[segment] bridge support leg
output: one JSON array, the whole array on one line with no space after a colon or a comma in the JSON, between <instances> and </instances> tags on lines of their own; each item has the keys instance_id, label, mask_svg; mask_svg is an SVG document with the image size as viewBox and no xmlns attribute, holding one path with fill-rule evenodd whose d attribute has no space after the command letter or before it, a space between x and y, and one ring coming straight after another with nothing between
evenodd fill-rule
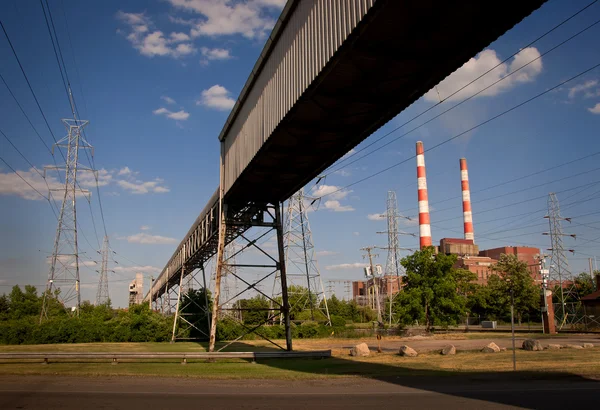
<instances>
[{"instance_id":1,"label":"bridge support leg","mask_svg":"<svg viewBox=\"0 0 600 410\"><path fill-rule=\"evenodd\" d=\"M175 310L174 320L173 324L172 335L171 343L175 343L176 334L176 330L179 317L181 300L181 296L183 285L183 280L185 272L185 266L182 266L178 290L177 302ZM184 248L185 250L185 246L184 244Z\"/></svg>"},{"instance_id":2,"label":"bridge support leg","mask_svg":"<svg viewBox=\"0 0 600 410\"><path fill-rule=\"evenodd\" d=\"M282 215L282 204L277 204L275 208L276 230L277 234L278 256L279 260L277 264L279 271L282 290L282 305L281 309L283 314L286 342L286 349L291 352L292 348L292 341L290 317L290 308L288 294L286 270L284 248L283 226Z\"/></svg>"},{"instance_id":3,"label":"bridge support leg","mask_svg":"<svg viewBox=\"0 0 600 410\"><path fill-rule=\"evenodd\" d=\"M217 262L215 278L215 286L213 296L212 318L211 322L209 340L209 352L213 352L215 348L216 336L216 331L219 309L219 299L222 273L224 262L224 250L227 230L226 223L226 206L221 200L218 243L217 254Z\"/></svg>"}]
</instances>

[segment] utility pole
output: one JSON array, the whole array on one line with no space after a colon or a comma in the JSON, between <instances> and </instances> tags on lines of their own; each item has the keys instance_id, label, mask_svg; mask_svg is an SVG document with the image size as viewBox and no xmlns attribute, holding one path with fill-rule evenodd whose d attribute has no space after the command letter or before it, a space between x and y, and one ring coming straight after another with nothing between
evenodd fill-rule
<instances>
[{"instance_id":1,"label":"utility pole","mask_svg":"<svg viewBox=\"0 0 600 410\"><path fill-rule=\"evenodd\" d=\"M379 283L376 270L373 264L373 257L378 257L378 254L372 254L371 251L376 247L365 247L360 250L366 251L368 255L363 255L363 258L368 257L372 276L373 277L374 291L376 301L377 317L378 322L382 324L382 317L380 301L379 294Z\"/></svg>"},{"instance_id":2,"label":"utility pole","mask_svg":"<svg viewBox=\"0 0 600 410\"><path fill-rule=\"evenodd\" d=\"M98 286L96 298L96 306L108 303L109 302L108 281L108 268L109 246L108 236L105 236L101 253L102 257L102 261Z\"/></svg>"},{"instance_id":3,"label":"utility pole","mask_svg":"<svg viewBox=\"0 0 600 410\"><path fill-rule=\"evenodd\" d=\"M83 129L89 122L85 120L79 120L74 113L73 118L61 120L67 129L67 135L61 139L53 146L66 148L66 157L64 166L45 167L44 172L48 170L65 171L65 180L64 187L56 190L61 192L63 198L58 221L50 267L46 288L43 299L40 317L40 323L48 317L49 300L55 290L59 289L58 298L65 308L71 308L74 314L78 317L81 301L80 290L79 257L77 230L76 198L78 194L89 195L89 191L78 189L77 180L77 171L88 171L96 174L95 170L81 166L79 162L79 149L90 149L93 157L93 148L85 139L83 135ZM69 88L69 94L71 101L71 106L74 106L71 92Z\"/></svg>"},{"instance_id":4,"label":"utility pole","mask_svg":"<svg viewBox=\"0 0 600 410\"><path fill-rule=\"evenodd\" d=\"M593 271L592 258L588 258L589 265L589 269L590 277L592 278L592 282L594 279L594 275Z\"/></svg>"}]
</instances>

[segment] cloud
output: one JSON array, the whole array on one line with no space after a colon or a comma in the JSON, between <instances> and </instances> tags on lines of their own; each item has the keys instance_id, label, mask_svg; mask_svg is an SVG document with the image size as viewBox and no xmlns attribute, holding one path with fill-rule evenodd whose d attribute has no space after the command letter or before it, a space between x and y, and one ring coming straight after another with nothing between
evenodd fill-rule
<instances>
[{"instance_id":1,"label":"cloud","mask_svg":"<svg viewBox=\"0 0 600 410\"><path fill-rule=\"evenodd\" d=\"M166 102L168 104L175 104L176 102L173 98L166 96L161 96L160 98Z\"/></svg>"},{"instance_id":2,"label":"cloud","mask_svg":"<svg viewBox=\"0 0 600 410\"><path fill-rule=\"evenodd\" d=\"M451 101L461 100L466 97L474 94L504 77L505 79L477 96L493 96L509 90L519 84L533 81L542 72L542 58L538 59L509 77L507 75L541 55L535 47L529 47L520 51L509 64L502 62L493 49L486 49L473 58L427 93L424 96L427 101L437 102L441 99L447 99ZM500 65L470 85L466 85L500 63ZM452 97L450 95L463 87L467 87Z\"/></svg>"},{"instance_id":3,"label":"cloud","mask_svg":"<svg viewBox=\"0 0 600 410\"><path fill-rule=\"evenodd\" d=\"M339 201L335 200L327 200L329 201L325 201L324 206L326 209L331 210L335 212L347 212L356 210L351 206L349 205L341 205Z\"/></svg>"},{"instance_id":4,"label":"cloud","mask_svg":"<svg viewBox=\"0 0 600 410\"><path fill-rule=\"evenodd\" d=\"M48 173L45 180L39 173L43 175L43 171L36 168L31 168L27 171L17 171L18 175L13 172L0 172L0 195L15 195L28 200L47 200L48 188L53 189L60 189L65 187L53 176ZM55 192L55 198L59 198ZM40 194L46 195L44 198ZM35 190L39 191L39 194Z\"/></svg>"},{"instance_id":5,"label":"cloud","mask_svg":"<svg viewBox=\"0 0 600 410\"><path fill-rule=\"evenodd\" d=\"M77 176L77 180L80 186L85 187L96 187L96 177L98 178L97 182L99 186L105 186L109 184L112 180L113 176L110 172L103 168L98 170L96 175L92 172L78 172Z\"/></svg>"},{"instance_id":6,"label":"cloud","mask_svg":"<svg viewBox=\"0 0 600 410\"><path fill-rule=\"evenodd\" d=\"M339 175L343 177L347 177L352 175L351 172L343 169L341 169L336 171L335 170L334 174Z\"/></svg>"},{"instance_id":7,"label":"cloud","mask_svg":"<svg viewBox=\"0 0 600 410\"><path fill-rule=\"evenodd\" d=\"M80 265L78 266L93 267L99 264L95 261L81 261L80 259L79 264ZM75 263L73 263L72 262L71 267L75 267Z\"/></svg>"},{"instance_id":8,"label":"cloud","mask_svg":"<svg viewBox=\"0 0 600 410\"><path fill-rule=\"evenodd\" d=\"M127 167L122 168L119 170L117 175L120 176L124 175L128 175L132 174L132 172L129 167L125 166Z\"/></svg>"},{"instance_id":9,"label":"cloud","mask_svg":"<svg viewBox=\"0 0 600 410\"><path fill-rule=\"evenodd\" d=\"M192 37L208 36L212 37L226 35L241 35L249 39L264 38L274 25L277 19L268 12L282 8L286 0L250 0L246 2L234 2L230 0L215 1L211 0L168 0L174 7L198 15L198 20L187 20L174 18L170 21L193 27L190 33Z\"/></svg>"},{"instance_id":10,"label":"cloud","mask_svg":"<svg viewBox=\"0 0 600 410\"><path fill-rule=\"evenodd\" d=\"M229 110L235 105L235 100L230 97L230 92L226 88L221 86L217 84L213 86L206 90L202 91L200 100L196 101L196 105L202 105L220 110Z\"/></svg>"},{"instance_id":11,"label":"cloud","mask_svg":"<svg viewBox=\"0 0 600 410\"><path fill-rule=\"evenodd\" d=\"M145 266L131 266L129 267L117 266L112 269L116 272L123 273L160 273L162 269L147 265Z\"/></svg>"},{"instance_id":12,"label":"cloud","mask_svg":"<svg viewBox=\"0 0 600 410\"><path fill-rule=\"evenodd\" d=\"M353 233L354 236L359 236L360 234L360 233L356 231L354 232Z\"/></svg>"},{"instance_id":13,"label":"cloud","mask_svg":"<svg viewBox=\"0 0 600 410\"><path fill-rule=\"evenodd\" d=\"M331 185L327 185L323 184L324 185L313 186L311 190L311 195L319 198L325 196L332 200L340 200L345 198L353 191L344 189L338 186Z\"/></svg>"},{"instance_id":14,"label":"cloud","mask_svg":"<svg viewBox=\"0 0 600 410\"><path fill-rule=\"evenodd\" d=\"M200 51L203 57L202 63L207 65L208 61L221 60L227 60L232 58L229 50L220 48L213 48L213 49L205 47L201 47Z\"/></svg>"},{"instance_id":15,"label":"cloud","mask_svg":"<svg viewBox=\"0 0 600 410\"><path fill-rule=\"evenodd\" d=\"M355 263L346 263L334 265L329 265L324 268L327 270L334 270L353 269L361 269L367 266L367 264L365 263L361 263L357 262Z\"/></svg>"},{"instance_id":16,"label":"cloud","mask_svg":"<svg viewBox=\"0 0 600 410\"><path fill-rule=\"evenodd\" d=\"M355 154L356 150L353 148L341 157L340 160L343 160L348 157L354 154Z\"/></svg>"},{"instance_id":17,"label":"cloud","mask_svg":"<svg viewBox=\"0 0 600 410\"><path fill-rule=\"evenodd\" d=\"M600 114L600 103L597 103L594 107L590 108L588 108L588 112L589 111L594 114Z\"/></svg>"},{"instance_id":18,"label":"cloud","mask_svg":"<svg viewBox=\"0 0 600 410\"><path fill-rule=\"evenodd\" d=\"M150 244L172 244L180 242L177 239L158 235L152 235L142 232L137 234L136 234L125 237L120 237L117 239L126 239L129 243Z\"/></svg>"},{"instance_id":19,"label":"cloud","mask_svg":"<svg viewBox=\"0 0 600 410\"><path fill-rule=\"evenodd\" d=\"M324 251L317 251L316 254L317 256L321 256L321 257L337 255L339 253L334 251L322 250Z\"/></svg>"},{"instance_id":20,"label":"cloud","mask_svg":"<svg viewBox=\"0 0 600 410\"><path fill-rule=\"evenodd\" d=\"M121 180L117 180L117 184L123 189L129 191L134 194L161 193L171 192L169 188L159 185L162 181L158 178L152 181L146 181L146 182L138 180L133 181Z\"/></svg>"},{"instance_id":21,"label":"cloud","mask_svg":"<svg viewBox=\"0 0 600 410\"><path fill-rule=\"evenodd\" d=\"M596 87L598 84L598 80L589 80L584 83L575 85L569 89L568 98L572 99L580 92L585 92L583 96L589 98L595 96L596 92L588 91L592 88ZM599 89L595 91L600 91Z\"/></svg>"},{"instance_id":22,"label":"cloud","mask_svg":"<svg viewBox=\"0 0 600 410\"><path fill-rule=\"evenodd\" d=\"M180 121L186 120L189 118L190 114L187 112L183 110L177 111L178 112L173 112L163 107L160 108L153 111L153 114L158 115L164 115L168 118Z\"/></svg>"},{"instance_id":23,"label":"cloud","mask_svg":"<svg viewBox=\"0 0 600 410\"><path fill-rule=\"evenodd\" d=\"M116 17L130 28L126 38L132 45L137 50L143 55L148 57L161 56L166 56L176 58L196 53L196 50L192 43L181 43L190 39L188 35L184 33L172 33L168 39L161 30L150 31L153 25L152 20L143 13L127 13L122 11L118 11Z\"/></svg>"},{"instance_id":24,"label":"cloud","mask_svg":"<svg viewBox=\"0 0 600 410\"><path fill-rule=\"evenodd\" d=\"M369 214L367 215L367 219L374 221L381 221L385 220L386 216L386 214L384 213L378 213L374 214Z\"/></svg>"},{"instance_id":25,"label":"cloud","mask_svg":"<svg viewBox=\"0 0 600 410\"><path fill-rule=\"evenodd\" d=\"M140 227L140 230L144 231L149 230L152 228L149 226L144 225Z\"/></svg>"}]
</instances>

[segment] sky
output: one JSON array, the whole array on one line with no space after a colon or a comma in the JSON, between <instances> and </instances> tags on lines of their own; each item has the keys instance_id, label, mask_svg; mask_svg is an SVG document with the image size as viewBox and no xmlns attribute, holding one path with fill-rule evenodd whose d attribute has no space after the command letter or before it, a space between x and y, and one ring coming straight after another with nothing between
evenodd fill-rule
<instances>
[{"instance_id":1,"label":"sky","mask_svg":"<svg viewBox=\"0 0 600 410\"><path fill-rule=\"evenodd\" d=\"M444 237L463 237L459 158L468 158L475 238L480 249L524 245L549 250L547 203L549 192L555 192L561 206L564 233L577 235L562 238L573 273L588 270L588 258L600 257L600 138L600 69L596 68L568 82L558 85L600 63L600 23L562 44L563 42L600 19L600 4L595 4L535 43L531 42L587 5L589 1L549 1L371 136L339 163L325 172L326 178L307 184L305 194L321 198L309 214L318 264L324 283L329 279L360 280L365 261L361 247L387 245L385 217L388 190L396 192L401 221L400 246L415 249L418 243L415 141L422 140L426 150L450 138L454 139L425 153L434 244ZM212 1L208 0L166 0L82 2L71 0L49 0L53 21L80 118L89 120L85 137L93 147L93 164L98 170L100 202L93 175L79 172L80 187L90 190L89 197L78 196L82 294L83 300L95 300L105 224L112 252L109 264L109 293L114 306L127 304L127 284L140 271L147 278L160 272L218 184L218 136L284 4L285 0ZM40 2L9 0L0 3L0 17L48 124L44 120L4 34L0 34L0 73L5 81L0 88L0 146L0 187L0 294L16 284L45 287L57 224L51 205L31 188L46 196L49 188L60 188L59 176L51 172L42 180L44 167L62 163L61 156L46 149L67 133L60 119L73 117ZM385 265L387 251L381 250L374 262ZM88 156L81 157L81 166L91 166ZM518 105L550 89L547 93L522 105ZM468 84L499 63L497 68Z\"/></svg>"}]
</instances>

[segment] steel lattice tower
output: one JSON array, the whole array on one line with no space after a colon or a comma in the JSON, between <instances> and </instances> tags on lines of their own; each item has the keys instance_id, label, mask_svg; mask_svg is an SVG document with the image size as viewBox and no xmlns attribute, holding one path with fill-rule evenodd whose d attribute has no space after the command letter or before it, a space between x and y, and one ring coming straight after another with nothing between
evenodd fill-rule
<instances>
[{"instance_id":1,"label":"steel lattice tower","mask_svg":"<svg viewBox=\"0 0 600 410\"><path fill-rule=\"evenodd\" d=\"M108 280L108 268L109 246L108 236L105 236L101 253L102 257L102 261L98 286L96 298L96 306L109 303Z\"/></svg>"},{"instance_id":2,"label":"steel lattice tower","mask_svg":"<svg viewBox=\"0 0 600 410\"><path fill-rule=\"evenodd\" d=\"M388 191L387 204L387 218L388 252L385 270L386 275L393 275L397 277L401 276L400 254L398 224L399 212L398 214L397 200L395 191Z\"/></svg>"},{"instance_id":3,"label":"steel lattice tower","mask_svg":"<svg viewBox=\"0 0 600 410\"><path fill-rule=\"evenodd\" d=\"M44 171L51 169L65 172L65 181L64 188L57 191L64 193L58 221L47 284L43 300L40 322L48 316L48 309L49 297L57 290L59 299L65 308L71 308L78 316L81 299L80 294L79 255L77 232L77 226L76 199L78 194L88 195L90 193L77 188L77 171L95 171L89 168L82 167L79 163L79 149L92 149L91 145L84 139L83 128L88 124L88 120L81 120L74 118L62 120L68 132L66 136L57 142L54 146L66 148L65 166L55 167L46 167Z\"/></svg>"},{"instance_id":4,"label":"steel lattice tower","mask_svg":"<svg viewBox=\"0 0 600 410\"><path fill-rule=\"evenodd\" d=\"M563 323L566 317L565 304L569 297L577 298L568 261L563 244L563 236L574 236L563 232L561 224L562 219L570 222L570 219L561 216L559 202L555 193L550 193L548 200L548 215L544 218L548 218L550 230L549 234L551 241L551 248L547 249L552 252L549 273L549 283L559 285L560 293L557 295L559 300L560 306L558 313L560 314L559 323Z\"/></svg>"},{"instance_id":5,"label":"steel lattice tower","mask_svg":"<svg viewBox=\"0 0 600 410\"><path fill-rule=\"evenodd\" d=\"M236 256L240 251L236 241L233 241L225 247L225 256L227 263L223 268L221 282L221 288L220 299L221 310L220 312L222 316L228 316L237 320L242 320L241 315L239 310L236 306L237 302L237 298L239 291L236 263Z\"/></svg>"},{"instance_id":6,"label":"steel lattice tower","mask_svg":"<svg viewBox=\"0 0 600 410\"><path fill-rule=\"evenodd\" d=\"M303 188L289 199L287 217L284 232L284 247L289 299L294 302L290 309L301 307L301 311L310 311L311 319L315 321L315 314L318 310L326 317L327 325L331 323L326 296L317 263L311 231L307 213L307 202L315 199L304 195ZM275 294L275 289L281 289L279 274L274 280L274 298L282 294ZM298 289L303 289L299 294Z\"/></svg>"}]
</instances>

